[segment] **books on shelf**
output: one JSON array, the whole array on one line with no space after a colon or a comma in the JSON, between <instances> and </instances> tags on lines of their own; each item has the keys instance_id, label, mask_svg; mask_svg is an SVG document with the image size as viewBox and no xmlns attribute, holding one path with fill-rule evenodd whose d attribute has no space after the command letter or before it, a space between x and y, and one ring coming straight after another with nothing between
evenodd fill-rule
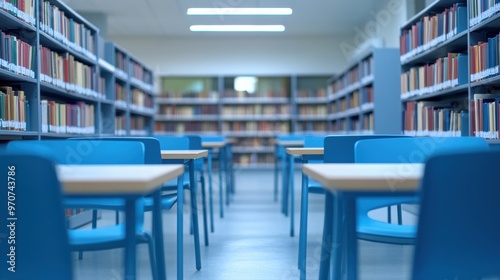
<instances>
[{"instance_id":1,"label":"books on shelf","mask_svg":"<svg viewBox=\"0 0 500 280\"><path fill-rule=\"evenodd\" d=\"M421 53L431 49L443 43L464 31L467 30L467 7L465 3L456 3L450 7L439 13L432 14L423 16L420 20L415 23L408 28L401 31L400 42L400 59L402 63L406 62L415 56Z\"/></svg>"},{"instance_id":2,"label":"books on shelf","mask_svg":"<svg viewBox=\"0 0 500 280\"><path fill-rule=\"evenodd\" d=\"M500 34L496 34L496 35L492 37L488 37L486 41L480 41L476 44L469 47L470 65L470 78L471 82L477 81L492 76L498 75L499 71L500 57L499 58L500 46Z\"/></svg>"},{"instance_id":3,"label":"books on shelf","mask_svg":"<svg viewBox=\"0 0 500 280\"><path fill-rule=\"evenodd\" d=\"M95 134L95 124L94 115L95 117L94 105L85 103L80 101L73 104L71 103L62 103L47 99L42 99L40 106L42 120L41 121L42 127L41 132L73 134Z\"/></svg>"},{"instance_id":4,"label":"books on shelf","mask_svg":"<svg viewBox=\"0 0 500 280\"><path fill-rule=\"evenodd\" d=\"M470 106L471 128L472 136L481 137L491 139L499 139L500 111L500 93L475 93L470 101Z\"/></svg>"},{"instance_id":5,"label":"books on shelf","mask_svg":"<svg viewBox=\"0 0 500 280\"><path fill-rule=\"evenodd\" d=\"M418 136L462 136L462 121L469 121L462 119L461 114L464 109L457 106L451 102L445 101L441 102L423 101L409 101L405 103L404 118L404 131L405 135Z\"/></svg>"},{"instance_id":6,"label":"books on shelf","mask_svg":"<svg viewBox=\"0 0 500 280\"><path fill-rule=\"evenodd\" d=\"M500 2L493 0L483 1L485 0L469 0L469 4L470 6L469 11L470 15L469 26L472 27L486 20L496 14L500 11Z\"/></svg>"},{"instance_id":7,"label":"books on shelf","mask_svg":"<svg viewBox=\"0 0 500 280\"><path fill-rule=\"evenodd\" d=\"M459 53L448 53L447 57L438 58L434 63L430 63L420 66L411 67L409 70L401 74L401 98L405 99L416 96L420 96L432 93L462 85L467 84L468 60L467 54Z\"/></svg>"},{"instance_id":8,"label":"books on shelf","mask_svg":"<svg viewBox=\"0 0 500 280\"><path fill-rule=\"evenodd\" d=\"M154 129L155 133L176 133L180 134L187 133L191 133L204 134L202 133L211 134L217 134L218 128L218 124L215 122L168 122L162 123L156 122Z\"/></svg>"},{"instance_id":9,"label":"books on shelf","mask_svg":"<svg viewBox=\"0 0 500 280\"><path fill-rule=\"evenodd\" d=\"M29 130L29 122L28 124L30 110L29 109L29 104L26 98L24 91L20 90L15 90L9 86L0 86L0 129L9 130L15 130L24 131Z\"/></svg>"},{"instance_id":10,"label":"books on shelf","mask_svg":"<svg viewBox=\"0 0 500 280\"><path fill-rule=\"evenodd\" d=\"M33 78L35 78L34 65L35 67L35 55L34 48L29 43L25 42L14 35L6 33L2 31L0 33L0 61L1 67L14 73Z\"/></svg>"},{"instance_id":11,"label":"books on shelf","mask_svg":"<svg viewBox=\"0 0 500 280\"><path fill-rule=\"evenodd\" d=\"M35 11L36 9L35 4L35 0L24 0L14 1L4 0L0 0L0 8L8 12L12 15L29 24L33 26L35 25Z\"/></svg>"}]
</instances>

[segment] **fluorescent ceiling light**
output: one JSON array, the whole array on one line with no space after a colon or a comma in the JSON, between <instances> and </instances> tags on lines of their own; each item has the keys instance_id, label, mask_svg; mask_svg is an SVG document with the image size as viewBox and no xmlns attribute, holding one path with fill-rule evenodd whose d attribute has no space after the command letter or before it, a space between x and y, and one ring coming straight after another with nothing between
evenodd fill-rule
<instances>
[{"instance_id":1,"label":"fluorescent ceiling light","mask_svg":"<svg viewBox=\"0 0 500 280\"><path fill-rule=\"evenodd\" d=\"M189 8L187 11L187 15L292 15L292 8Z\"/></svg>"},{"instance_id":2,"label":"fluorescent ceiling light","mask_svg":"<svg viewBox=\"0 0 500 280\"><path fill-rule=\"evenodd\" d=\"M193 25L189 27L191 31L198 31L219 32L283 32L286 28L282 25Z\"/></svg>"}]
</instances>

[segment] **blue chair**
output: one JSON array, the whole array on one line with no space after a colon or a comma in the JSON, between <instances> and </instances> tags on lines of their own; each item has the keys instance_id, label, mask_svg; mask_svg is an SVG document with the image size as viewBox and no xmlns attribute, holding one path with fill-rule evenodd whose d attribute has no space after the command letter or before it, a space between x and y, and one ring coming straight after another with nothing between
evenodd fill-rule
<instances>
[{"instance_id":1,"label":"blue chair","mask_svg":"<svg viewBox=\"0 0 500 280\"><path fill-rule=\"evenodd\" d=\"M78 141L54 140L23 140L9 142L7 146L7 152L12 153L32 154L42 156L60 164L144 164L144 146L141 142L108 141L102 141L82 140ZM74 229L69 229L69 241L71 250L80 252L87 251L106 250L125 246L125 229L123 224L113 226L103 227L88 230ZM144 201L140 200L137 206L136 221L136 235L137 243L147 243L149 248L149 255L151 263L152 276L156 279L156 260L154 251L153 242L151 235L143 229L144 209ZM85 200L78 200L78 203L71 202L71 199L67 199L71 207L82 202L82 206L87 205Z\"/></svg>"},{"instance_id":2,"label":"blue chair","mask_svg":"<svg viewBox=\"0 0 500 280\"><path fill-rule=\"evenodd\" d=\"M419 137L415 138L383 139L364 140L355 144L355 163L423 163L432 154L446 151L485 150L489 149L488 143L482 138L476 137L428 137L422 138ZM358 221L357 225L358 238L370 241L398 244L413 244L415 240L416 228L410 225L402 225L400 220L397 224L371 219L368 214L372 210L393 205L410 204L417 204L418 200L414 197L388 197L386 198L362 198L357 200Z\"/></svg>"},{"instance_id":3,"label":"blue chair","mask_svg":"<svg viewBox=\"0 0 500 280\"><path fill-rule=\"evenodd\" d=\"M196 267L197 270L201 269L201 258L199 236L198 213L198 208L196 194L197 196L197 183L191 184L191 177L188 166L187 170L184 177L185 179L184 187L190 191L191 214L192 230L194 236ZM161 150L190 150L190 144L189 137L185 136L153 136L159 141ZM190 165L192 161L180 160L164 160L161 161L165 164L186 164ZM177 189L177 187L173 185L167 184L163 186L163 191L172 191ZM208 236L208 230L205 222L205 236ZM203 220L206 221L206 214ZM195 178L192 178L194 183Z\"/></svg>"},{"instance_id":4,"label":"blue chair","mask_svg":"<svg viewBox=\"0 0 500 280\"><path fill-rule=\"evenodd\" d=\"M277 201L278 194L279 176L279 171L281 168L282 180L282 207L281 209L283 214L288 215L288 200L289 194L288 192L289 188L285 187L290 185L290 178L285 175L293 176L292 167L286 160L286 147L278 145L278 141L304 141L304 135L296 135L290 134L288 135L280 135L275 138L274 171L274 201Z\"/></svg>"},{"instance_id":5,"label":"blue chair","mask_svg":"<svg viewBox=\"0 0 500 280\"><path fill-rule=\"evenodd\" d=\"M225 156L225 149L220 149L217 157L214 156L213 149L209 149L208 162L208 166L207 171L209 178L209 201L211 214L213 211L212 182L212 163L218 160L219 166L219 204L220 208L219 210L221 219L224 217L224 205L223 176L222 176L224 168L223 167L225 161L228 160ZM202 142L222 142L226 141L226 137L222 135L202 135L201 138ZM227 205L229 200L228 195L229 191L227 188L227 176L226 178L226 197Z\"/></svg>"},{"instance_id":6,"label":"blue chair","mask_svg":"<svg viewBox=\"0 0 500 280\"><path fill-rule=\"evenodd\" d=\"M0 175L4 188L0 193L0 197L3 206L0 210L0 218L4 223L2 232L6 234L0 235L0 244L2 244L2 270L0 278L14 280L37 279L49 279L60 280L73 279L73 274L71 254L66 226L65 212L63 206L63 197L53 161L33 155L0 154L0 167L2 171ZM15 203L12 216L8 213L8 201ZM7 238L12 235L11 231L15 237L15 245ZM10 252L10 245L15 246L15 253ZM15 224L15 228L8 226L11 222ZM14 267L15 272L9 271L9 267ZM8 218L19 218L10 222ZM12 259L8 254L15 255Z\"/></svg>"},{"instance_id":7,"label":"blue chair","mask_svg":"<svg viewBox=\"0 0 500 280\"><path fill-rule=\"evenodd\" d=\"M500 163L500 151L478 151L474 152L441 153L432 156L426 161L423 178L421 184L420 199L421 203L413 262L412 279L416 280L439 279L497 279L500 275L500 243L497 239L500 235L500 204L498 200L500 193L497 174Z\"/></svg>"},{"instance_id":8,"label":"blue chair","mask_svg":"<svg viewBox=\"0 0 500 280\"><path fill-rule=\"evenodd\" d=\"M354 152L354 147L357 141L369 139L388 138L400 138L406 136L400 135L380 134L378 135L333 135L325 137L324 142L324 155L323 159L325 163L354 163L355 159ZM325 200L325 206L323 236L332 236L331 232L333 224L334 206L333 202L334 198L332 194L326 191ZM302 250L299 249L299 267L301 270L301 279L305 279L306 271L307 230L306 228L303 237L301 236L299 240L302 240ZM328 265L321 265L321 268L329 269L330 256L330 252L329 248L321 248L321 262ZM327 279L328 271L326 270L320 270L320 279ZM322 240L323 244L331 244L332 240Z\"/></svg>"}]
</instances>

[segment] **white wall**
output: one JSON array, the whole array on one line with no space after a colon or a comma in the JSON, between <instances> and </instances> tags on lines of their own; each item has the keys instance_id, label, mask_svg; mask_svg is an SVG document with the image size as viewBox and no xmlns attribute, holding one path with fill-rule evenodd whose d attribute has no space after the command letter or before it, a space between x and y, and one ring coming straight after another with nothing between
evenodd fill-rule
<instances>
[{"instance_id":1,"label":"white wall","mask_svg":"<svg viewBox=\"0 0 500 280\"><path fill-rule=\"evenodd\" d=\"M243 74L258 75L324 74L331 74L342 70L348 62L346 57L342 53L339 46L341 42L348 40L344 38L311 37L295 38L283 38L279 34L274 36L250 37L244 37L237 39L226 37L202 37L194 39L172 38L139 38L121 37L109 38L127 49L149 66L159 75L239 75Z\"/></svg>"}]
</instances>

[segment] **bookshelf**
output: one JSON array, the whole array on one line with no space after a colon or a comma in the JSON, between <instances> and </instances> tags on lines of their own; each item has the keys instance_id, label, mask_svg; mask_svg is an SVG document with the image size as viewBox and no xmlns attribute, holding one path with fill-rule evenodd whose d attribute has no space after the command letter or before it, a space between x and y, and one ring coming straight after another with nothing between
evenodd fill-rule
<instances>
[{"instance_id":1,"label":"bookshelf","mask_svg":"<svg viewBox=\"0 0 500 280\"><path fill-rule=\"evenodd\" d=\"M155 119L155 134L165 134L169 135L176 134L218 134L220 130L219 116L220 108L219 102L218 77L172 77L169 76L160 78L161 88L161 92L160 96L156 98L157 109Z\"/></svg>"},{"instance_id":2,"label":"bookshelf","mask_svg":"<svg viewBox=\"0 0 500 280\"><path fill-rule=\"evenodd\" d=\"M441 1L434 2L407 22L401 29L400 43L401 77L401 99L403 106L403 130L406 135L419 136L454 136L469 135L468 105L469 95L469 62L468 43L469 33L466 1Z\"/></svg>"},{"instance_id":3,"label":"bookshelf","mask_svg":"<svg viewBox=\"0 0 500 280\"><path fill-rule=\"evenodd\" d=\"M375 48L352 62L344 71L329 80L328 89L329 112L328 119L330 123L330 128L333 133L340 134L360 133L364 134L383 133L401 133L401 102L399 94L400 87L399 82L400 71L399 64L399 50L390 48Z\"/></svg>"},{"instance_id":4,"label":"bookshelf","mask_svg":"<svg viewBox=\"0 0 500 280\"><path fill-rule=\"evenodd\" d=\"M292 76L292 93L293 103L292 131L299 133L306 133L325 134L329 131L328 112L327 83L330 76Z\"/></svg>"},{"instance_id":5,"label":"bookshelf","mask_svg":"<svg viewBox=\"0 0 500 280\"><path fill-rule=\"evenodd\" d=\"M274 150L271 140L280 134L287 134L291 132L291 112L292 108L291 99L291 78L287 76L265 77L247 76L223 77L223 92L221 100L221 130L223 134L235 139L233 146L233 160L235 165L243 167L257 167L270 166L274 161Z\"/></svg>"},{"instance_id":6,"label":"bookshelf","mask_svg":"<svg viewBox=\"0 0 500 280\"><path fill-rule=\"evenodd\" d=\"M13 1L0 0L0 139L7 141L15 139L38 139L65 138L78 136L121 135L143 135L152 133L154 112L153 93L153 75L151 70L125 50L119 49L126 56L116 65L114 58L106 55L108 49L117 47L99 37L99 30L64 3L54 0L35 0ZM91 213L83 209L67 209L68 227L77 227L90 221ZM119 96L115 91L116 80L123 88ZM118 133L117 124L123 126L123 133ZM120 105L116 102L117 96L125 102Z\"/></svg>"}]
</instances>

